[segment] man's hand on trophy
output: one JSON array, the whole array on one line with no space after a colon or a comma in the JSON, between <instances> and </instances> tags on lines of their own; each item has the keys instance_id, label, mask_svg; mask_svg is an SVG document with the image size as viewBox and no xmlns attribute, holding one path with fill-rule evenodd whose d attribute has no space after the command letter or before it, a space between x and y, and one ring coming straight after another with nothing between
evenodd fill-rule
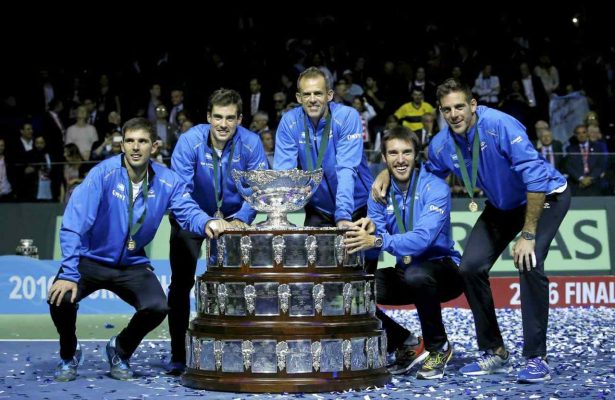
<instances>
[{"instance_id":1,"label":"man's hand on trophy","mask_svg":"<svg viewBox=\"0 0 615 400\"><path fill-rule=\"evenodd\" d=\"M208 238L215 239L227 229L229 229L232 227L230 223L222 219L212 219L207 223L205 231Z\"/></svg>"},{"instance_id":2,"label":"man's hand on trophy","mask_svg":"<svg viewBox=\"0 0 615 400\"><path fill-rule=\"evenodd\" d=\"M353 225L354 224L350 221L346 220L341 220L337 222L336 225L339 228L351 228Z\"/></svg>"},{"instance_id":3,"label":"man's hand on trophy","mask_svg":"<svg viewBox=\"0 0 615 400\"><path fill-rule=\"evenodd\" d=\"M232 228L239 229L244 229L249 228L249 225L246 223L238 219L234 219L229 223Z\"/></svg>"},{"instance_id":4,"label":"man's hand on trophy","mask_svg":"<svg viewBox=\"0 0 615 400\"><path fill-rule=\"evenodd\" d=\"M353 223L353 226L355 226L365 230L368 234L371 234L375 232L376 228L374 223L373 222L370 218L365 217L358 220Z\"/></svg>"},{"instance_id":5,"label":"man's hand on trophy","mask_svg":"<svg viewBox=\"0 0 615 400\"><path fill-rule=\"evenodd\" d=\"M346 232L344 241L344 245L348 251L348 254L352 254L362 250L366 250L371 248L375 246L375 236L369 234L366 230L359 226L353 226Z\"/></svg>"}]
</instances>

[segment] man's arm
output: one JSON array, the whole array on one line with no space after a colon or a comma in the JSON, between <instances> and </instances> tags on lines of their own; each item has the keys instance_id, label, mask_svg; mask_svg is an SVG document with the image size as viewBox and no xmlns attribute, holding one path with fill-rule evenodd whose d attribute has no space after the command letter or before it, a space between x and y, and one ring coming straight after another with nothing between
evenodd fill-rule
<instances>
[{"instance_id":1,"label":"man's arm","mask_svg":"<svg viewBox=\"0 0 615 400\"><path fill-rule=\"evenodd\" d=\"M282 117L276 132L276 140L274 155L274 162L273 169L278 170L285 170L297 168L298 145L295 136L302 132L303 127L298 125L288 112Z\"/></svg>"},{"instance_id":2,"label":"man's arm","mask_svg":"<svg viewBox=\"0 0 615 400\"><path fill-rule=\"evenodd\" d=\"M356 110L350 109L341 127L333 134L337 136L337 148L335 149L336 159L337 191L334 195L336 202L335 219L336 223L344 221L351 221L353 212L355 207L354 198L355 181L363 155L362 126L359 114ZM336 123L332 120L332 126Z\"/></svg>"},{"instance_id":3,"label":"man's arm","mask_svg":"<svg viewBox=\"0 0 615 400\"><path fill-rule=\"evenodd\" d=\"M176 172L187 185L186 190L192 193L194 189L194 179L196 164L196 151L193 143L190 142L189 139L196 128L192 128L180 136L172 154L171 161L171 169Z\"/></svg>"},{"instance_id":4,"label":"man's arm","mask_svg":"<svg viewBox=\"0 0 615 400\"><path fill-rule=\"evenodd\" d=\"M268 164L267 159L261 140L259 139L255 141L255 144L252 149L245 146L242 149L242 157L246 156L248 161L246 167L246 171L268 169ZM255 218L257 213L250 205L247 201L244 200L240 209L233 218L247 224L251 224ZM241 197L241 195L235 190L235 194Z\"/></svg>"},{"instance_id":5,"label":"man's arm","mask_svg":"<svg viewBox=\"0 0 615 400\"><path fill-rule=\"evenodd\" d=\"M58 279L74 282L78 282L80 275L78 271L78 265L81 254L81 238L86 236L96 221L99 206L103 195L102 190L102 178L100 169L94 168L87 176L83 182L74 189L64 213L59 235L62 254L61 269Z\"/></svg>"}]
</instances>

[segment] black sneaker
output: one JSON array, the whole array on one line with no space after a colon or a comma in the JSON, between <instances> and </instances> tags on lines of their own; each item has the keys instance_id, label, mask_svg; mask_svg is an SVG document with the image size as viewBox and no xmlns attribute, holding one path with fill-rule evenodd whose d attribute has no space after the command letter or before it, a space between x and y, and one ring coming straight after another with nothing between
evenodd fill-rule
<instances>
[{"instance_id":1,"label":"black sneaker","mask_svg":"<svg viewBox=\"0 0 615 400\"><path fill-rule=\"evenodd\" d=\"M122 380L126 380L130 379L134 377L134 373L131 368L128 361L123 359L117 354L116 345L116 335L110 339L111 340L107 343L106 348L107 357L110 365L110 375L115 379Z\"/></svg>"},{"instance_id":2,"label":"black sneaker","mask_svg":"<svg viewBox=\"0 0 615 400\"><path fill-rule=\"evenodd\" d=\"M66 382L75 380L77 375L77 367L83 364L84 356L81 347L78 342L73 358L69 360L60 360L54 372L54 380L60 382Z\"/></svg>"},{"instance_id":3,"label":"black sneaker","mask_svg":"<svg viewBox=\"0 0 615 400\"><path fill-rule=\"evenodd\" d=\"M443 377L446 366L448 362L452 357L453 351L452 346L449 342L447 351L441 351L429 352L429 354L421 368L416 375L416 379L438 379Z\"/></svg>"},{"instance_id":4,"label":"black sneaker","mask_svg":"<svg viewBox=\"0 0 615 400\"><path fill-rule=\"evenodd\" d=\"M429 355L425 350L424 342L422 337L418 337L419 343L413 346L403 346L395 352L396 358L394 363L387 368L389 372L394 375L406 373L413 367L425 359Z\"/></svg>"},{"instance_id":5,"label":"black sneaker","mask_svg":"<svg viewBox=\"0 0 615 400\"><path fill-rule=\"evenodd\" d=\"M179 376L185 372L186 368L186 364L182 362L178 362L172 361L167 365L167 369L166 374L172 376Z\"/></svg>"}]
</instances>

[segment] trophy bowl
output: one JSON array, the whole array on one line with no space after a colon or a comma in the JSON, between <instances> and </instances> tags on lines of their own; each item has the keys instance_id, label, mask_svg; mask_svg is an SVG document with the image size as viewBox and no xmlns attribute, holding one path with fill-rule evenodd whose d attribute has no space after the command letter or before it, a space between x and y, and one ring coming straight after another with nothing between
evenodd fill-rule
<instances>
[{"instance_id":1,"label":"trophy bowl","mask_svg":"<svg viewBox=\"0 0 615 400\"><path fill-rule=\"evenodd\" d=\"M232 170L232 176L242 197L256 210L268 214L267 220L259 224L259 227L284 227L295 226L286 219L286 214L303 208L317 189L322 179L323 170L306 171L295 169L290 170L254 170L248 171Z\"/></svg>"}]
</instances>

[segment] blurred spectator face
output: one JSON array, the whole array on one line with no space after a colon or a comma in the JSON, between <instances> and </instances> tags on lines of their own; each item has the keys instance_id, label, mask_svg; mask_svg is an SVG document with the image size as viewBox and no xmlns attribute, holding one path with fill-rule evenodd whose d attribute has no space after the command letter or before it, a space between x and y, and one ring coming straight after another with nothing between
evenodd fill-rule
<instances>
[{"instance_id":1,"label":"blurred spectator face","mask_svg":"<svg viewBox=\"0 0 615 400\"><path fill-rule=\"evenodd\" d=\"M537 137L540 138L543 131L547 130L549 129L549 125L546 121L540 120L536 122L534 126L536 133Z\"/></svg>"},{"instance_id":2,"label":"blurred spectator face","mask_svg":"<svg viewBox=\"0 0 615 400\"><path fill-rule=\"evenodd\" d=\"M28 141L32 140L34 131L33 132L33 128L31 124L24 124L20 131L22 138Z\"/></svg>"},{"instance_id":3,"label":"blurred spectator face","mask_svg":"<svg viewBox=\"0 0 615 400\"><path fill-rule=\"evenodd\" d=\"M108 122L115 125L121 125L121 117L119 113L115 111L113 111L109 113L108 118Z\"/></svg>"},{"instance_id":4,"label":"blurred spectator face","mask_svg":"<svg viewBox=\"0 0 615 400\"><path fill-rule=\"evenodd\" d=\"M602 135L599 127L597 126L592 125L587 128L587 131L590 141L594 142L602 139Z\"/></svg>"},{"instance_id":5,"label":"blurred spectator face","mask_svg":"<svg viewBox=\"0 0 615 400\"><path fill-rule=\"evenodd\" d=\"M155 108L156 116L159 119L166 119L168 116L168 114L166 106L162 105L160 105Z\"/></svg>"},{"instance_id":6,"label":"blurred spectator face","mask_svg":"<svg viewBox=\"0 0 615 400\"><path fill-rule=\"evenodd\" d=\"M120 133L114 133L112 140L112 144L111 151L114 154L118 154L122 152L121 143L122 145L122 137Z\"/></svg>"},{"instance_id":7,"label":"blurred spectator face","mask_svg":"<svg viewBox=\"0 0 615 400\"><path fill-rule=\"evenodd\" d=\"M423 102L424 96L423 97L423 92L419 90L413 90L412 95L412 99L414 104L419 105Z\"/></svg>"},{"instance_id":8,"label":"blurred spectator face","mask_svg":"<svg viewBox=\"0 0 615 400\"><path fill-rule=\"evenodd\" d=\"M363 104L360 98L358 97L353 98L352 107L356 109L359 113L362 113L363 111Z\"/></svg>"},{"instance_id":9,"label":"blurred spectator face","mask_svg":"<svg viewBox=\"0 0 615 400\"><path fill-rule=\"evenodd\" d=\"M580 144L587 141L589 136L588 137L588 132L586 127L584 126L579 126L575 131L575 135Z\"/></svg>"},{"instance_id":10,"label":"blurred spectator face","mask_svg":"<svg viewBox=\"0 0 615 400\"><path fill-rule=\"evenodd\" d=\"M265 131L260 134L264 149L267 152L273 152L274 150L274 146L273 135L271 131Z\"/></svg>"},{"instance_id":11,"label":"blurred spectator face","mask_svg":"<svg viewBox=\"0 0 615 400\"><path fill-rule=\"evenodd\" d=\"M368 90L369 89L375 90L377 87L377 83L372 77L367 77L366 79L365 86Z\"/></svg>"},{"instance_id":12,"label":"blurred spectator face","mask_svg":"<svg viewBox=\"0 0 615 400\"><path fill-rule=\"evenodd\" d=\"M398 121L394 115L389 115L391 116L387 117L385 125L385 130L388 130L393 128L399 125Z\"/></svg>"},{"instance_id":13,"label":"blurred spectator face","mask_svg":"<svg viewBox=\"0 0 615 400\"><path fill-rule=\"evenodd\" d=\"M39 151L43 151L45 148L46 144L45 140L41 135L34 140L34 147Z\"/></svg>"},{"instance_id":14,"label":"blurred spectator face","mask_svg":"<svg viewBox=\"0 0 615 400\"><path fill-rule=\"evenodd\" d=\"M543 145L544 146L548 146L552 144L553 140L552 132L550 130L546 129L544 129L541 134L540 136L540 140Z\"/></svg>"},{"instance_id":15,"label":"blurred spectator face","mask_svg":"<svg viewBox=\"0 0 615 400\"><path fill-rule=\"evenodd\" d=\"M432 133L434 128L434 116L431 114L424 114L421 118L423 124L426 131Z\"/></svg>"},{"instance_id":16,"label":"blurred spectator face","mask_svg":"<svg viewBox=\"0 0 615 400\"><path fill-rule=\"evenodd\" d=\"M452 69L451 73L452 77L458 79L462 76L462 71L460 67L456 66Z\"/></svg>"},{"instance_id":17,"label":"blurred spectator face","mask_svg":"<svg viewBox=\"0 0 615 400\"><path fill-rule=\"evenodd\" d=\"M76 114L77 120L81 120L85 121L89 118L87 117L91 114L88 111L86 106L84 105L78 106Z\"/></svg>"},{"instance_id":18,"label":"blurred spectator face","mask_svg":"<svg viewBox=\"0 0 615 400\"><path fill-rule=\"evenodd\" d=\"M286 96L283 92L278 92L273 95L274 107L274 109L277 111L283 110L285 108L286 104Z\"/></svg>"},{"instance_id":19,"label":"blurred spectator face","mask_svg":"<svg viewBox=\"0 0 615 400\"><path fill-rule=\"evenodd\" d=\"M592 111L588 112L585 118L585 121L586 125L591 126L599 126L599 122L597 113Z\"/></svg>"},{"instance_id":20,"label":"blurred spectator face","mask_svg":"<svg viewBox=\"0 0 615 400\"><path fill-rule=\"evenodd\" d=\"M251 79L249 83L250 92L253 94L258 93L260 92L261 86L258 81L257 79Z\"/></svg>"},{"instance_id":21,"label":"blurred spectator face","mask_svg":"<svg viewBox=\"0 0 615 400\"><path fill-rule=\"evenodd\" d=\"M171 101L174 106L177 105L181 104L183 101L183 91L179 90L173 90L171 93Z\"/></svg>"},{"instance_id":22,"label":"blurred spectator face","mask_svg":"<svg viewBox=\"0 0 615 400\"><path fill-rule=\"evenodd\" d=\"M520 66L520 73L523 79L529 76L530 76L530 71L529 67L527 63L521 63Z\"/></svg>"},{"instance_id":23,"label":"blurred spectator face","mask_svg":"<svg viewBox=\"0 0 615 400\"><path fill-rule=\"evenodd\" d=\"M188 118L185 112L183 111L182 111L177 114L177 122L180 127L183 123L183 122L187 120Z\"/></svg>"},{"instance_id":24,"label":"blurred spectator face","mask_svg":"<svg viewBox=\"0 0 615 400\"><path fill-rule=\"evenodd\" d=\"M150 92L151 96L155 98L159 98L161 95L161 87L159 84L155 84L151 86Z\"/></svg>"},{"instance_id":25,"label":"blurred spectator face","mask_svg":"<svg viewBox=\"0 0 615 400\"><path fill-rule=\"evenodd\" d=\"M87 113L86 118L96 107L96 102L95 102L91 99L85 99L82 104L86 109Z\"/></svg>"},{"instance_id":26,"label":"blurred spectator face","mask_svg":"<svg viewBox=\"0 0 615 400\"><path fill-rule=\"evenodd\" d=\"M426 75L425 70L423 67L419 67L416 72L416 80L421 81L422 81L425 79Z\"/></svg>"},{"instance_id":27,"label":"blurred spectator face","mask_svg":"<svg viewBox=\"0 0 615 400\"><path fill-rule=\"evenodd\" d=\"M185 119L181 124L180 128L180 132L183 133L187 131L192 127L193 127L193 123L189 119Z\"/></svg>"},{"instance_id":28,"label":"blurred spectator face","mask_svg":"<svg viewBox=\"0 0 615 400\"><path fill-rule=\"evenodd\" d=\"M5 143L4 139L0 139L0 156L4 154L5 148Z\"/></svg>"}]
</instances>

